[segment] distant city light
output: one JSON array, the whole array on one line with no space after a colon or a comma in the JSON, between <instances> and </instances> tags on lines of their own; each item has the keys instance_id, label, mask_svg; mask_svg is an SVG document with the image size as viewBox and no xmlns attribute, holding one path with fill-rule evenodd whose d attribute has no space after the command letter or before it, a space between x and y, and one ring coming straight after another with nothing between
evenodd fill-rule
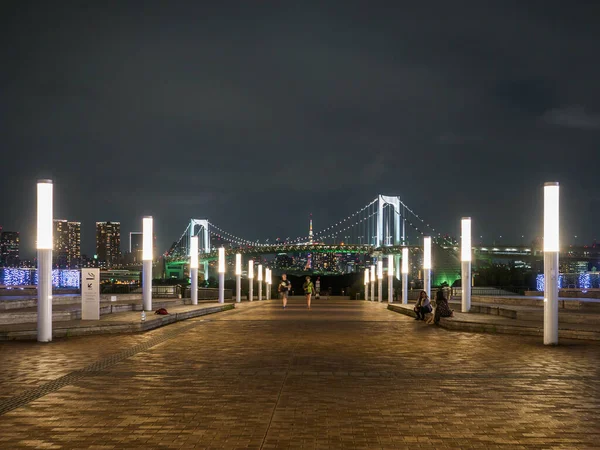
<instances>
[{"instance_id":1,"label":"distant city light","mask_svg":"<svg viewBox=\"0 0 600 450\"><path fill-rule=\"evenodd\" d=\"M27 268L23 269L19 268L2 268L0 271L0 284L13 287L32 286L37 286L38 280L37 270ZM80 288L80 271L68 269L54 269L52 272L52 286L58 288Z\"/></svg>"}]
</instances>

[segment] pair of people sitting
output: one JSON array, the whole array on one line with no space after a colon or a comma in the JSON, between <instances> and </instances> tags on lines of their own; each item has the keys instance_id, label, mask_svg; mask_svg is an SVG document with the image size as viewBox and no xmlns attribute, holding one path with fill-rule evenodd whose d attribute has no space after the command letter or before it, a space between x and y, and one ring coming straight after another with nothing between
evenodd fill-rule
<instances>
[{"instance_id":1,"label":"pair of people sitting","mask_svg":"<svg viewBox=\"0 0 600 450\"><path fill-rule=\"evenodd\" d=\"M434 316L428 323L434 322L433 323L438 324L441 317L453 317L453 310L450 309L448 301L450 296L449 289L442 288L437 290L436 294L435 303L436 307ZM432 312L432 305L425 291L421 291L414 309L416 316L416 320L425 320L425 315Z\"/></svg>"}]
</instances>

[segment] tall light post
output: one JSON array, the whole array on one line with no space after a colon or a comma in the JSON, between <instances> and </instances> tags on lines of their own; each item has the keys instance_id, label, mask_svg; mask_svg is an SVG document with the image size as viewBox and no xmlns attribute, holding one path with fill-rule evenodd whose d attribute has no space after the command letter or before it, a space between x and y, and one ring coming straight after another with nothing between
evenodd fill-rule
<instances>
[{"instance_id":1,"label":"tall light post","mask_svg":"<svg viewBox=\"0 0 600 450\"><path fill-rule=\"evenodd\" d=\"M253 260L249 260L248 266L248 270L249 290L249 301L252 302L253 300L253 290L254 270L254 262Z\"/></svg>"},{"instance_id":2,"label":"tall light post","mask_svg":"<svg viewBox=\"0 0 600 450\"><path fill-rule=\"evenodd\" d=\"M371 297L371 301L375 301L375 288L376 274L376 267L375 265L371 265L370 270L370 281Z\"/></svg>"},{"instance_id":3,"label":"tall light post","mask_svg":"<svg viewBox=\"0 0 600 450\"><path fill-rule=\"evenodd\" d=\"M382 302L383 296L382 292L383 286L383 262L380 258L377 263L377 270L378 292L378 302Z\"/></svg>"},{"instance_id":4,"label":"tall light post","mask_svg":"<svg viewBox=\"0 0 600 450\"><path fill-rule=\"evenodd\" d=\"M461 292L461 307L462 312L469 312L471 308L471 264L472 256L471 233L471 217L463 217L461 220Z\"/></svg>"},{"instance_id":5,"label":"tall light post","mask_svg":"<svg viewBox=\"0 0 600 450\"><path fill-rule=\"evenodd\" d=\"M226 263L225 256L225 251L224 247L219 247L218 252L218 269L219 287L218 302L222 304L224 301L224 287L225 267Z\"/></svg>"},{"instance_id":6,"label":"tall light post","mask_svg":"<svg viewBox=\"0 0 600 450\"><path fill-rule=\"evenodd\" d=\"M554 345L558 344L558 304L559 238L559 182L548 182L544 184L544 292L545 296L544 301L544 345Z\"/></svg>"},{"instance_id":7,"label":"tall light post","mask_svg":"<svg viewBox=\"0 0 600 450\"><path fill-rule=\"evenodd\" d=\"M53 236L53 184L52 180L38 180L37 185L37 256L38 276L37 295L38 293L37 318L37 340L40 342L48 342L52 341L52 278L51 274L52 266Z\"/></svg>"},{"instance_id":8,"label":"tall light post","mask_svg":"<svg viewBox=\"0 0 600 450\"><path fill-rule=\"evenodd\" d=\"M393 303L393 288L394 266L394 255L389 254L391 255L388 255L388 303Z\"/></svg>"},{"instance_id":9,"label":"tall light post","mask_svg":"<svg viewBox=\"0 0 600 450\"><path fill-rule=\"evenodd\" d=\"M369 287L370 279L369 272L369 268L365 268L364 275L365 295L365 300L368 301L369 301L370 297L369 296Z\"/></svg>"},{"instance_id":10,"label":"tall light post","mask_svg":"<svg viewBox=\"0 0 600 450\"><path fill-rule=\"evenodd\" d=\"M198 305L198 268L199 264L198 257L198 236L194 236L190 238L190 267L191 289L191 299L192 305Z\"/></svg>"},{"instance_id":11,"label":"tall light post","mask_svg":"<svg viewBox=\"0 0 600 450\"><path fill-rule=\"evenodd\" d=\"M258 300L261 301L262 299L262 292L263 272L263 267L260 263L258 266Z\"/></svg>"},{"instance_id":12,"label":"tall light post","mask_svg":"<svg viewBox=\"0 0 600 450\"><path fill-rule=\"evenodd\" d=\"M235 274L236 276L236 302L239 303L241 302L241 285L242 263L242 255L238 253L236 256Z\"/></svg>"},{"instance_id":13,"label":"tall light post","mask_svg":"<svg viewBox=\"0 0 600 450\"><path fill-rule=\"evenodd\" d=\"M142 280L143 304L143 311L152 311L152 272L153 250L153 220L152 216L143 217L143 248L142 252L143 268Z\"/></svg>"},{"instance_id":14,"label":"tall light post","mask_svg":"<svg viewBox=\"0 0 600 450\"><path fill-rule=\"evenodd\" d=\"M408 301L408 284L409 262L408 260L409 256L409 249L405 246L402 250L402 265L401 269L402 277L402 303L407 305Z\"/></svg>"},{"instance_id":15,"label":"tall light post","mask_svg":"<svg viewBox=\"0 0 600 450\"><path fill-rule=\"evenodd\" d=\"M271 269L267 268L266 271L265 276L266 280L266 300L270 300L271 298L271 285L272 281L271 274L272 274Z\"/></svg>"},{"instance_id":16,"label":"tall light post","mask_svg":"<svg viewBox=\"0 0 600 450\"><path fill-rule=\"evenodd\" d=\"M431 236L424 236L424 250L423 265L424 279L423 277L424 285L424 289L430 299L431 296L430 294L431 288L431 281L430 279L432 263L431 262Z\"/></svg>"}]
</instances>

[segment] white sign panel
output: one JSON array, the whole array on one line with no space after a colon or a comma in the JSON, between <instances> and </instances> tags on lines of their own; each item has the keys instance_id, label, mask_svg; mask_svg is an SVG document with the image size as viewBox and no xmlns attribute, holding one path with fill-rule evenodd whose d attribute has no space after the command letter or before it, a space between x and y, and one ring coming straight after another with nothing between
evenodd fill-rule
<instances>
[{"instance_id":1,"label":"white sign panel","mask_svg":"<svg viewBox=\"0 0 600 450\"><path fill-rule=\"evenodd\" d=\"M81 284L82 314L81 316L82 320L100 320L100 290L99 286L100 280L100 270L96 268L87 268L81 270L82 275Z\"/></svg>"}]
</instances>

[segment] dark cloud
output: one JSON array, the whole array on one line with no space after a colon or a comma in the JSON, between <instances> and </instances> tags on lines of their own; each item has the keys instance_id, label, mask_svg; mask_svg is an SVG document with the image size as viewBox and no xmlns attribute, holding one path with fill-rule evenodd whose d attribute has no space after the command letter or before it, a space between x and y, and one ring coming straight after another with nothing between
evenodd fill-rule
<instances>
[{"instance_id":1,"label":"dark cloud","mask_svg":"<svg viewBox=\"0 0 600 450\"><path fill-rule=\"evenodd\" d=\"M570 106L572 107L560 108L556 108L546 111L543 116L543 120L550 124L571 128L586 130L600 130L600 114L589 114L582 106Z\"/></svg>"},{"instance_id":2,"label":"dark cloud","mask_svg":"<svg viewBox=\"0 0 600 450\"><path fill-rule=\"evenodd\" d=\"M540 235L540 194L543 181L558 180L563 184L565 234L596 238L600 212L592 206L598 192L595 180L600 107L597 18L600 12L594 2L438 2L406 6L351 2L335 7L318 2L276 6L253 2L227 5L144 3L95 4L14 2L1 17L0 136L5 175L0 181L4 200L0 224L23 231L23 241L31 243L35 178L46 177L57 180L57 215L82 220L85 251L93 246L93 223L98 220L122 220L124 233L140 228L143 214L156 215L160 244L163 248L179 237L191 217L207 218L235 234L250 239L304 235L308 212L313 212L316 230L355 211L380 193L397 194L438 229L456 233L460 216L473 215L478 234L511 238Z\"/></svg>"}]
</instances>

